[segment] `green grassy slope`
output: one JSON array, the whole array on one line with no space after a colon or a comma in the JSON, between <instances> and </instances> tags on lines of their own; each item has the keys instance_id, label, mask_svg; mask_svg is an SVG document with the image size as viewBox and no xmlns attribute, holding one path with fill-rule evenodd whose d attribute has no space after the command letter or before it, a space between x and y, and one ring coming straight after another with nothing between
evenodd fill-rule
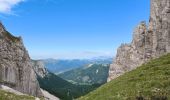
<instances>
[{"instance_id":1,"label":"green grassy slope","mask_svg":"<svg viewBox=\"0 0 170 100\"><path fill-rule=\"evenodd\" d=\"M147 100L166 100L170 99L170 54L168 54L166 55L161 57L157 59L152 60L146 64L145 64L130 72L127 72L127 73L108 83L102 86L96 90L83 97L79 98L79 100L136 100L136 97L141 96L145 98ZM157 99L160 98L165 98L167 97L169 99Z\"/></svg>"},{"instance_id":2,"label":"green grassy slope","mask_svg":"<svg viewBox=\"0 0 170 100\"><path fill-rule=\"evenodd\" d=\"M43 78L38 77L38 82L39 80L40 87L47 91L63 100L71 100L75 98L77 98L81 96L86 95L86 94L100 86L101 85L95 84L97 85L76 85L66 81L66 80L63 79L54 74L49 72L48 75Z\"/></svg>"},{"instance_id":3,"label":"green grassy slope","mask_svg":"<svg viewBox=\"0 0 170 100\"><path fill-rule=\"evenodd\" d=\"M26 96L16 95L12 93L1 90L0 91L0 100L35 100L35 97L30 96Z\"/></svg>"}]
</instances>

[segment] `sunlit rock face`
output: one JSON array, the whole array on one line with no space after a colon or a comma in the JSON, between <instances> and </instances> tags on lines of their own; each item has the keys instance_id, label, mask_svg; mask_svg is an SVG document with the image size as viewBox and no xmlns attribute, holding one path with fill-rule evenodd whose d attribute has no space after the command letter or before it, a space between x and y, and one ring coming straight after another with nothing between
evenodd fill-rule
<instances>
[{"instance_id":1,"label":"sunlit rock face","mask_svg":"<svg viewBox=\"0 0 170 100\"><path fill-rule=\"evenodd\" d=\"M165 53L170 52L170 0L151 0L151 14L149 26L148 30L152 35L152 39L149 41L152 41L152 53L153 51L152 55L155 57L159 56Z\"/></svg>"},{"instance_id":2,"label":"sunlit rock face","mask_svg":"<svg viewBox=\"0 0 170 100\"><path fill-rule=\"evenodd\" d=\"M151 0L151 8L149 25L148 26L144 23L146 22L141 22L136 28L134 31L133 35L133 39L131 43L129 44L123 44L118 48L116 58L113 63L110 66L108 81L110 81L123 74L128 71L130 71L134 69L140 65L144 63L152 58L155 58L170 52L170 0Z\"/></svg>"},{"instance_id":3,"label":"sunlit rock face","mask_svg":"<svg viewBox=\"0 0 170 100\"><path fill-rule=\"evenodd\" d=\"M21 38L16 37L12 36L9 32L7 32L1 22L0 24L0 84L3 84L8 86L23 93L35 96L42 96L38 82L36 78L36 75L33 69L33 64L31 61L27 51L24 46Z\"/></svg>"},{"instance_id":4,"label":"sunlit rock face","mask_svg":"<svg viewBox=\"0 0 170 100\"><path fill-rule=\"evenodd\" d=\"M45 69L45 65L43 61L38 60L34 60L33 62L32 60L34 67L33 66L34 70L39 77L44 78L47 74L48 76L48 72L46 68Z\"/></svg>"},{"instance_id":5,"label":"sunlit rock face","mask_svg":"<svg viewBox=\"0 0 170 100\"><path fill-rule=\"evenodd\" d=\"M136 28L134 31L133 35L133 39L131 43L129 44L123 44L118 48L116 58L113 63L113 64L110 65L109 75L108 80L109 81L119 76L128 71L135 69L136 67L137 66L145 62L144 61L145 56L144 55L146 42L145 44L145 37L147 33L147 27L145 23L146 22L141 22Z\"/></svg>"}]
</instances>

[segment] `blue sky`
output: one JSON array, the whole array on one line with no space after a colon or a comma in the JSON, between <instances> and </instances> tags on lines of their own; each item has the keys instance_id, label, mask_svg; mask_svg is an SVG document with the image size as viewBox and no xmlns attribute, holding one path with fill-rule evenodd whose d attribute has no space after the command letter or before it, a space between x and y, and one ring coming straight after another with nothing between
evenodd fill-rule
<instances>
[{"instance_id":1,"label":"blue sky","mask_svg":"<svg viewBox=\"0 0 170 100\"><path fill-rule=\"evenodd\" d=\"M138 23L143 20L148 21L150 8L149 0L12 0L16 2L11 3L10 0L1 0L4 1L9 1L6 3L0 2L0 19L4 24L8 31L12 33L16 36L22 36L25 45L30 54L31 58L35 59L54 58L65 58L69 59L78 58L89 58L99 56L115 56L117 47L118 48L121 43L127 43L131 42L133 30Z\"/></svg>"}]
</instances>

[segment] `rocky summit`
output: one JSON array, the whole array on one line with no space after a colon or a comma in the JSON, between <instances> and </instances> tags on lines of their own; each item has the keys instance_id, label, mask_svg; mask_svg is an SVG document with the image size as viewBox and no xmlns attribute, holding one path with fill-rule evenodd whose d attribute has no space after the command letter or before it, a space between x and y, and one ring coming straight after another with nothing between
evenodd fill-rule
<instances>
[{"instance_id":1,"label":"rocky summit","mask_svg":"<svg viewBox=\"0 0 170 100\"><path fill-rule=\"evenodd\" d=\"M39 97L42 96L38 82L36 78L36 75L33 69L33 63L32 63L27 51L24 46L21 38L15 37L13 36L7 31L6 30L2 24L1 22L0 25L0 83L1 85L5 85L10 87L23 93Z\"/></svg>"},{"instance_id":2,"label":"rocky summit","mask_svg":"<svg viewBox=\"0 0 170 100\"><path fill-rule=\"evenodd\" d=\"M109 81L116 78L121 75L136 68L138 66L144 63L153 58L155 58L160 57L160 56L170 52L170 0L151 0L151 8L149 24L148 27L145 22L141 22L136 28L134 31L133 35L133 39L131 43L129 44L123 44L118 48L116 58L113 63L110 67L108 81Z\"/></svg>"}]
</instances>

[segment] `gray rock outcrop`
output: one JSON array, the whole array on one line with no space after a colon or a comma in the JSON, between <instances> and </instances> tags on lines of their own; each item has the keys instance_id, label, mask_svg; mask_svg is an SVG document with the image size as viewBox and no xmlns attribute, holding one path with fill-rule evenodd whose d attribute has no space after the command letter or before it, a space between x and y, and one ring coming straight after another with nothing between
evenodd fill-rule
<instances>
[{"instance_id":1,"label":"gray rock outcrop","mask_svg":"<svg viewBox=\"0 0 170 100\"><path fill-rule=\"evenodd\" d=\"M46 69L43 61L37 60L33 60L33 62L32 60L33 64L34 68L33 66L35 72L39 77L44 78L48 73L47 69Z\"/></svg>"},{"instance_id":2,"label":"gray rock outcrop","mask_svg":"<svg viewBox=\"0 0 170 100\"><path fill-rule=\"evenodd\" d=\"M37 76L37 77L44 78L45 76L49 76L49 73L45 67L45 65L43 61L39 60L32 60L33 64L33 67L35 72ZM49 92L42 89L41 90L45 100L61 100L59 98L49 93Z\"/></svg>"},{"instance_id":3,"label":"gray rock outcrop","mask_svg":"<svg viewBox=\"0 0 170 100\"><path fill-rule=\"evenodd\" d=\"M12 88L25 94L27 94L40 97L42 95L38 82L36 78L36 75L33 69L33 64L31 61L27 51L24 46L21 38L15 37L5 30L4 26L0 23L0 84L3 84Z\"/></svg>"},{"instance_id":4,"label":"gray rock outcrop","mask_svg":"<svg viewBox=\"0 0 170 100\"><path fill-rule=\"evenodd\" d=\"M110 66L108 81L112 80L121 75L136 68L142 64L153 58L160 57L160 56L170 52L170 0L151 0L151 12L149 24L148 26L144 23L146 22L141 22L136 28L134 31L133 35L133 39L131 43L129 44L123 44L118 48L116 58L113 63Z\"/></svg>"}]
</instances>

